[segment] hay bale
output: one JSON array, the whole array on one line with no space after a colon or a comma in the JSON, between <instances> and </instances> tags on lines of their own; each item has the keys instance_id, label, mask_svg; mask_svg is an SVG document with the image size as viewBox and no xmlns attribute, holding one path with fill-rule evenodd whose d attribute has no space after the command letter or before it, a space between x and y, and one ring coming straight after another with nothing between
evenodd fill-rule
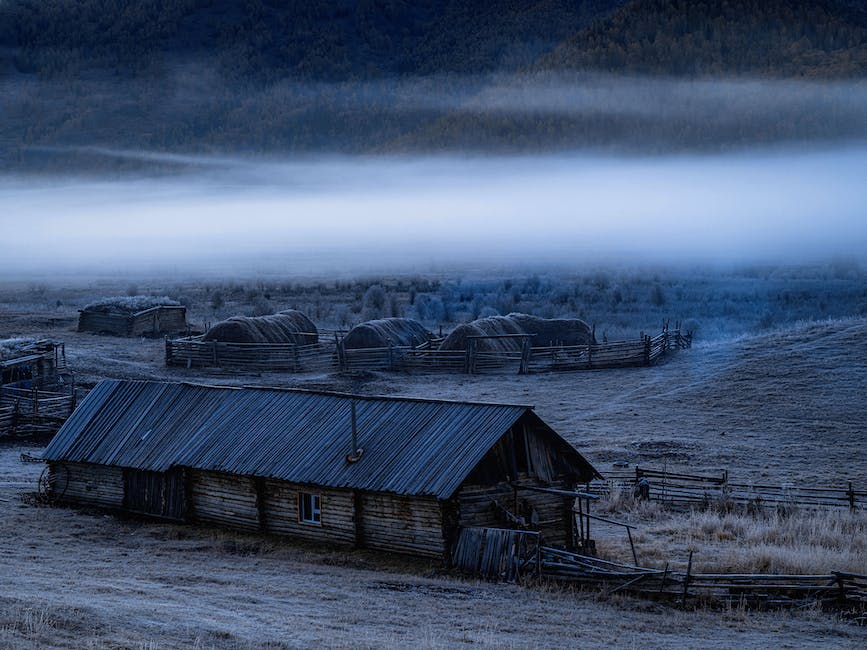
<instances>
[{"instance_id":1,"label":"hay bale","mask_svg":"<svg viewBox=\"0 0 867 650\"><path fill-rule=\"evenodd\" d=\"M531 345L537 347L556 345L584 345L597 342L593 337L591 328L581 319L546 319L526 314L512 313L506 316L497 316L480 319L459 326L441 343L440 350L466 350L468 336L493 336L509 334L532 334ZM477 350L496 352L516 352L522 350L522 339L517 337L511 338L483 338L477 340Z\"/></svg>"},{"instance_id":2,"label":"hay bale","mask_svg":"<svg viewBox=\"0 0 867 650\"><path fill-rule=\"evenodd\" d=\"M524 332L534 335L531 341L532 347L544 347L561 345L565 346L584 345L591 343L596 343L591 327L584 320L562 318L548 319L526 314L516 313L511 313L507 317L512 319Z\"/></svg>"},{"instance_id":3,"label":"hay bale","mask_svg":"<svg viewBox=\"0 0 867 650\"><path fill-rule=\"evenodd\" d=\"M31 338L19 337L0 340L0 361L12 359L27 355L35 351L35 346L38 340Z\"/></svg>"},{"instance_id":4,"label":"hay bale","mask_svg":"<svg viewBox=\"0 0 867 650\"><path fill-rule=\"evenodd\" d=\"M478 319L469 323L460 325L448 335L440 346L439 350L466 350L468 346L468 336L490 336L526 333L510 318L503 316L494 316L489 318ZM477 340L476 346L477 351L504 352L513 352L522 350L522 340L518 338L510 338L488 339L483 338Z\"/></svg>"},{"instance_id":5,"label":"hay bale","mask_svg":"<svg viewBox=\"0 0 867 650\"><path fill-rule=\"evenodd\" d=\"M203 335L203 340L242 343L289 343L297 345L306 345L318 343L318 332L314 323L302 312L294 310L285 310L273 315L254 317L235 316L215 324Z\"/></svg>"},{"instance_id":6,"label":"hay bale","mask_svg":"<svg viewBox=\"0 0 867 650\"><path fill-rule=\"evenodd\" d=\"M381 348L391 346L417 346L432 338L433 334L417 321L405 318L387 318L367 321L352 328L342 341L346 349Z\"/></svg>"},{"instance_id":7,"label":"hay bale","mask_svg":"<svg viewBox=\"0 0 867 650\"><path fill-rule=\"evenodd\" d=\"M85 311L108 313L133 314L155 307L164 306L181 306L178 301L171 299L166 296L157 297L151 296L138 295L136 296L119 296L102 298L87 305L82 309Z\"/></svg>"}]
</instances>

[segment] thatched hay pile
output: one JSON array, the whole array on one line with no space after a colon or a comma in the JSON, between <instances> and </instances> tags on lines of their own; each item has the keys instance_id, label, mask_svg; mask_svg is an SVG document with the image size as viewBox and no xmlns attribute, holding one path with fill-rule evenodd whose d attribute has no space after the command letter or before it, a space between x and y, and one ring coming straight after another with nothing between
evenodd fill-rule
<instances>
[{"instance_id":1,"label":"thatched hay pile","mask_svg":"<svg viewBox=\"0 0 867 650\"><path fill-rule=\"evenodd\" d=\"M481 319L457 326L440 345L440 350L466 350L468 346L468 336L487 336L517 334L525 333L514 320L505 316L494 316ZM477 351L503 352L513 352L522 350L522 342L520 338L509 338L487 339L477 339L476 347Z\"/></svg>"},{"instance_id":2,"label":"thatched hay pile","mask_svg":"<svg viewBox=\"0 0 867 650\"><path fill-rule=\"evenodd\" d=\"M547 319L526 314L512 313L506 317L511 319L526 333L534 334L531 345L535 347L587 345L589 343L596 343L591 327L584 320L563 318Z\"/></svg>"},{"instance_id":3,"label":"thatched hay pile","mask_svg":"<svg viewBox=\"0 0 867 650\"><path fill-rule=\"evenodd\" d=\"M89 311L107 313L112 312L126 314L134 314L154 307L165 306L180 306L179 302L165 296L159 297L139 295L135 296L120 296L103 298L86 305L82 311Z\"/></svg>"},{"instance_id":4,"label":"thatched hay pile","mask_svg":"<svg viewBox=\"0 0 867 650\"><path fill-rule=\"evenodd\" d=\"M512 313L506 316L497 316L480 319L459 326L441 343L440 350L467 350L467 339L471 336L494 336L512 334L532 334L531 345L537 347L556 345L584 345L595 342L591 329L585 322L579 319L546 319L526 314ZM516 352L522 350L522 339L518 337L508 338L482 338L477 340L477 350L496 352Z\"/></svg>"},{"instance_id":5,"label":"thatched hay pile","mask_svg":"<svg viewBox=\"0 0 867 650\"><path fill-rule=\"evenodd\" d=\"M314 323L302 312L294 310L286 310L273 315L254 317L235 316L215 324L203 335L203 340L242 343L290 343L298 346L318 343L318 332Z\"/></svg>"},{"instance_id":6,"label":"thatched hay pile","mask_svg":"<svg viewBox=\"0 0 867 650\"><path fill-rule=\"evenodd\" d=\"M0 339L0 361L3 361L27 355L31 352L33 347L37 343L36 339L30 338L16 338Z\"/></svg>"},{"instance_id":7,"label":"thatched hay pile","mask_svg":"<svg viewBox=\"0 0 867 650\"><path fill-rule=\"evenodd\" d=\"M432 338L433 334L417 321L405 318L388 318L367 321L352 328L343 340L346 349L381 348L392 346L417 346Z\"/></svg>"}]
</instances>

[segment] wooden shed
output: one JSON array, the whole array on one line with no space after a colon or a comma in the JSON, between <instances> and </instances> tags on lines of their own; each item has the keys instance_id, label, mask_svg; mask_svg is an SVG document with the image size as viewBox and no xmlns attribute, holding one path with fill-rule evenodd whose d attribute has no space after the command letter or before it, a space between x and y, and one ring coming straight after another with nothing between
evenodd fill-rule
<instances>
[{"instance_id":1,"label":"wooden shed","mask_svg":"<svg viewBox=\"0 0 867 650\"><path fill-rule=\"evenodd\" d=\"M595 469L527 406L487 404L352 395L283 389L218 387L178 383L106 380L96 385L42 454L48 463L50 494L57 501L130 511L178 521L213 523L239 529L266 531L311 540L447 560L461 526L521 527L540 531L547 544L571 547L574 541L573 497L561 492L599 476Z\"/></svg>"},{"instance_id":2,"label":"wooden shed","mask_svg":"<svg viewBox=\"0 0 867 650\"><path fill-rule=\"evenodd\" d=\"M181 331L186 328L186 308L173 300L140 296L103 299L86 306L79 312L78 331L123 336L160 336Z\"/></svg>"},{"instance_id":3,"label":"wooden shed","mask_svg":"<svg viewBox=\"0 0 867 650\"><path fill-rule=\"evenodd\" d=\"M56 383L60 372L65 369L65 347L63 343L47 340L17 338L0 340L0 385L10 385L18 387L37 388Z\"/></svg>"}]
</instances>

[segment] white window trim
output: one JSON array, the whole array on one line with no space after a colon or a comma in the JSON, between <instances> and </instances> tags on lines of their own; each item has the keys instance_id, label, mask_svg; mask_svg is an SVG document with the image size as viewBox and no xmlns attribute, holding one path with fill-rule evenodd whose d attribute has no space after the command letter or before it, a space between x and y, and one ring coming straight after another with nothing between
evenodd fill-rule
<instances>
[{"instance_id":1,"label":"white window trim","mask_svg":"<svg viewBox=\"0 0 867 650\"><path fill-rule=\"evenodd\" d=\"M322 497L320 493L298 491L298 519L299 523L318 526L322 525L321 517L322 505ZM304 518L304 499L310 497L310 519Z\"/></svg>"}]
</instances>

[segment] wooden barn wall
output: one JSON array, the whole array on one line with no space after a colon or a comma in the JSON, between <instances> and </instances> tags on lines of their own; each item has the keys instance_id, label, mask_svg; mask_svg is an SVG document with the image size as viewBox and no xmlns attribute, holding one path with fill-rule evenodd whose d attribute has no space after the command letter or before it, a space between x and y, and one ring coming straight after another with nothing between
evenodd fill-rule
<instances>
[{"instance_id":1,"label":"wooden barn wall","mask_svg":"<svg viewBox=\"0 0 867 650\"><path fill-rule=\"evenodd\" d=\"M572 511L574 498L527 490L518 490L516 503L516 493L511 484L502 482L488 485L466 484L461 487L456 496L459 526L517 527L506 512L524 519L529 529L540 531L546 544L556 546L569 546L572 542ZM574 486L564 480L544 484L532 477L523 474L518 477L516 484L572 490ZM534 510L537 524L531 525Z\"/></svg>"},{"instance_id":2,"label":"wooden barn wall","mask_svg":"<svg viewBox=\"0 0 867 650\"><path fill-rule=\"evenodd\" d=\"M148 312L131 319L130 328L130 336L142 336L157 335L185 330L186 325L185 310L179 309L161 309Z\"/></svg>"},{"instance_id":3,"label":"wooden barn wall","mask_svg":"<svg viewBox=\"0 0 867 650\"><path fill-rule=\"evenodd\" d=\"M123 470L118 467L81 463L51 462L49 466L49 479L52 491L56 498L63 502L118 508L122 507L124 502L124 487Z\"/></svg>"},{"instance_id":4,"label":"wooden barn wall","mask_svg":"<svg viewBox=\"0 0 867 650\"><path fill-rule=\"evenodd\" d=\"M263 528L267 531L306 540L351 545L356 543L355 506L352 490L337 490L291 483L278 480L266 479L261 482ZM299 522L298 496L299 492L315 493L321 495L321 525Z\"/></svg>"},{"instance_id":5,"label":"wooden barn wall","mask_svg":"<svg viewBox=\"0 0 867 650\"><path fill-rule=\"evenodd\" d=\"M79 323L78 330L97 333L109 333L117 335L125 336L129 334L130 327L129 323L130 319L126 316L114 313L107 313L92 311L81 311L79 317Z\"/></svg>"},{"instance_id":6,"label":"wooden barn wall","mask_svg":"<svg viewBox=\"0 0 867 650\"><path fill-rule=\"evenodd\" d=\"M443 536L443 520L440 502L432 497L418 497L394 495L383 493L360 493L359 498L360 511L359 524L359 534L361 545L372 549L396 552L434 558L443 558L446 548Z\"/></svg>"},{"instance_id":7,"label":"wooden barn wall","mask_svg":"<svg viewBox=\"0 0 867 650\"><path fill-rule=\"evenodd\" d=\"M194 521L219 524L224 526L246 530L260 530L256 482L253 478L228 474L197 470L187 470L187 491L189 514Z\"/></svg>"}]
</instances>

